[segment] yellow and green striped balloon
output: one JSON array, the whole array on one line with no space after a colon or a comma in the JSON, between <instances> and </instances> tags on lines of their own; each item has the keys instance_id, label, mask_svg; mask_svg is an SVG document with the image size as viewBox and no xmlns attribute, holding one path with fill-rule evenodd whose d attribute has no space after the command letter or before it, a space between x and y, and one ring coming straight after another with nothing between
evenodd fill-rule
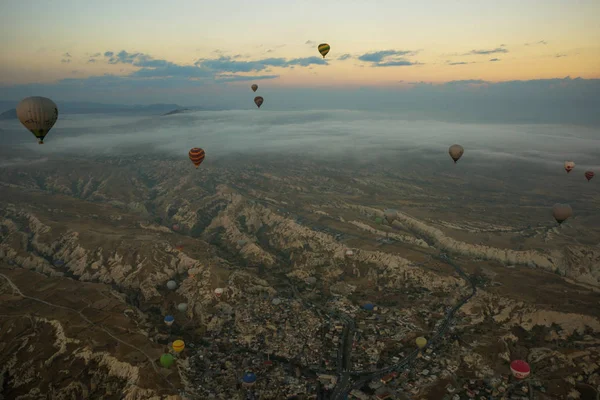
<instances>
[{"instance_id":1,"label":"yellow and green striped balloon","mask_svg":"<svg viewBox=\"0 0 600 400\"><path fill-rule=\"evenodd\" d=\"M323 57L324 59L330 50L330 45L325 43L318 45L318 50Z\"/></svg>"}]
</instances>

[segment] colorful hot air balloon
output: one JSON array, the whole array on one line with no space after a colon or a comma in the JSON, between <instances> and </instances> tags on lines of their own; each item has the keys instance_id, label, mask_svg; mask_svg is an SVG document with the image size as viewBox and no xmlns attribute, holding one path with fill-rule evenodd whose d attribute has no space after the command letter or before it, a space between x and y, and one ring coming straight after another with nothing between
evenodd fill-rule
<instances>
[{"instance_id":1,"label":"colorful hot air balloon","mask_svg":"<svg viewBox=\"0 0 600 400\"><path fill-rule=\"evenodd\" d=\"M464 148L460 145L456 144L453 144L449 149L449 153L455 164L460 158L461 158L464 152Z\"/></svg>"},{"instance_id":2,"label":"colorful hot air balloon","mask_svg":"<svg viewBox=\"0 0 600 400\"><path fill-rule=\"evenodd\" d=\"M201 148L192 148L189 152L189 157L192 162L195 166L197 168L198 168L205 158L205 151Z\"/></svg>"},{"instance_id":3,"label":"colorful hot air balloon","mask_svg":"<svg viewBox=\"0 0 600 400\"><path fill-rule=\"evenodd\" d=\"M510 369L514 377L518 379L523 379L530 375L530 367L528 363L522 360L513 360L510 365Z\"/></svg>"},{"instance_id":4,"label":"colorful hot air balloon","mask_svg":"<svg viewBox=\"0 0 600 400\"><path fill-rule=\"evenodd\" d=\"M258 108L260 108L264 101L264 98L260 96L258 96L254 98L254 101Z\"/></svg>"},{"instance_id":5,"label":"colorful hot air balloon","mask_svg":"<svg viewBox=\"0 0 600 400\"><path fill-rule=\"evenodd\" d=\"M242 384L245 386L250 386L254 385L257 379L257 378L255 374L251 372L246 372L243 377L242 380Z\"/></svg>"},{"instance_id":6,"label":"colorful hot air balloon","mask_svg":"<svg viewBox=\"0 0 600 400\"><path fill-rule=\"evenodd\" d=\"M585 174L585 176L588 182L595 176L593 175L595 175L593 171L586 171Z\"/></svg>"},{"instance_id":7,"label":"colorful hot air balloon","mask_svg":"<svg viewBox=\"0 0 600 400\"><path fill-rule=\"evenodd\" d=\"M17 116L20 121L38 140L38 144L43 144L43 140L56 122L58 117L58 112L57 105L49 98L35 96L23 99L17 106L16 110Z\"/></svg>"},{"instance_id":8,"label":"colorful hot air balloon","mask_svg":"<svg viewBox=\"0 0 600 400\"><path fill-rule=\"evenodd\" d=\"M374 309L374 305L371 303L367 303L363 305L363 309L369 311L373 311Z\"/></svg>"},{"instance_id":9,"label":"colorful hot air balloon","mask_svg":"<svg viewBox=\"0 0 600 400\"><path fill-rule=\"evenodd\" d=\"M321 55L322 55L324 59L325 57L329 52L330 50L330 45L326 43L324 43L318 45L318 50Z\"/></svg>"},{"instance_id":10,"label":"colorful hot air balloon","mask_svg":"<svg viewBox=\"0 0 600 400\"><path fill-rule=\"evenodd\" d=\"M571 206L567 204L562 204L558 203L553 206L552 211L554 217L559 224L561 224L567 219L572 216L573 212Z\"/></svg>"},{"instance_id":11,"label":"colorful hot air balloon","mask_svg":"<svg viewBox=\"0 0 600 400\"><path fill-rule=\"evenodd\" d=\"M167 315L166 317L165 315L164 321L167 326L171 326L174 322L174 317L171 315Z\"/></svg>"},{"instance_id":12,"label":"colorful hot air balloon","mask_svg":"<svg viewBox=\"0 0 600 400\"><path fill-rule=\"evenodd\" d=\"M254 92L256 92L257 88L258 90L258 86L257 84L253 84L252 83L251 88L253 91Z\"/></svg>"},{"instance_id":13,"label":"colorful hot air balloon","mask_svg":"<svg viewBox=\"0 0 600 400\"><path fill-rule=\"evenodd\" d=\"M427 342L426 338L421 336L422 337L417 337L415 341L419 349L423 349L426 346Z\"/></svg>"},{"instance_id":14,"label":"colorful hot air balloon","mask_svg":"<svg viewBox=\"0 0 600 400\"><path fill-rule=\"evenodd\" d=\"M380 224L382 224L383 223L383 219L379 217L376 217L375 219L375 223Z\"/></svg>"},{"instance_id":15,"label":"colorful hot air balloon","mask_svg":"<svg viewBox=\"0 0 600 400\"><path fill-rule=\"evenodd\" d=\"M165 353L160 358L160 363L163 367L168 368L174 363L174 358L171 354Z\"/></svg>"},{"instance_id":16,"label":"colorful hot air balloon","mask_svg":"<svg viewBox=\"0 0 600 400\"><path fill-rule=\"evenodd\" d=\"M565 161L564 165L564 169L565 169L567 173L569 173L574 169L575 165L576 164L572 161Z\"/></svg>"},{"instance_id":17,"label":"colorful hot air balloon","mask_svg":"<svg viewBox=\"0 0 600 400\"><path fill-rule=\"evenodd\" d=\"M177 353L179 353L184 350L185 346L185 344L183 340L175 340L172 345L173 350Z\"/></svg>"}]
</instances>

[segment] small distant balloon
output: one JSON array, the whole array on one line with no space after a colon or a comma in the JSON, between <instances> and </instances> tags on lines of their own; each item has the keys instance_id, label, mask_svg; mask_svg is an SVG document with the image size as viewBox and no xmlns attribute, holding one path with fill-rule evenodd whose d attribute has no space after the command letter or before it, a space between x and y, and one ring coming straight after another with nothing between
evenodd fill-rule
<instances>
[{"instance_id":1,"label":"small distant balloon","mask_svg":"<svg viewBox=\"0 0 600 400\"><path fill-rule=\"evenodd\" d=\"M174 318L172 315L167 315L166 317L165 315L164 321L167 326L171 326L174 322L175 319Z\"/></svg>"},{"instance_id":2,"label":"small distant balloon","mask_svg":"<svg viewBox=\"0 0 600 400\"><path fill-rule=\"evenodd\" d=\"M519 379L523 379L529 376L530 372L530 367L528 363L522 360L515 360L511 362L510 367L511 372L515 378Z\"/></svg>"},{"instance_id":3,"label":"small distant balloon","mask_svg":"<svg viewBox=\"0 0 600 400\"><path fill-rule=\"evenodd\" d=\"M58 109L56 104L51 99L44 97L34 96L23 99L17 106L16 110L17 116L21 123L38 139L38 143L42 144L45 137L55 124L58 118Z\"/></svg>"},{"instance_id":4,"label":"small distant balloon","mask_svg":"<svg viewBox=\"0 0 600 400\"><path fill-rule=\"evenodd\" d=\"M185 346L185 344L183 340L175 340L173 343L172 347L175 352L178 353L179 353L184 350Z\"/></svg>"},{"instance_id":5,"label":"small distant balloon","mask_svg":"<svg viewBox=\"0 0 600 400\"><path fill-rule=\"evenodd\" d=\"M201 148L192 148L189 152L188 154L190 159L195 166L195 168L198 168L200 164L204 161L205 157L205 151Z\"/></svg>"},{"instance_id":6,"label":"small distant balloon","mask_svg":"<svg viewBox=\"0 0 600 400\"><path fill-rule=\"evenodd\" d=\"M585 176L588 182L595 176L593 175L595 175L593 171L586 171L585 174Z\"/></svg>"},{"instance_id":7,"label":"small distant balloon","mask_svg":"<svg viewBox=\"0 0 600 400\"><path fill-rule=\"evenodd\" d=\"M417 337L415 341L419 349L421 349L425 347L427 343L427 341L425 337Z\"/></svg>"},{"instance_id":8,"label":"small distant balloon","mask_svg":"<svg viewBox=\"0 0 600 400\"><path fill-rule=\"evenodd\" d=\"M455 144L453 144L449 149L449 154L455 163L461 158L464 153L464 149L461 145Z\"/></svg>"},{"instance_id":9,"label":"small distant balloon","mask_svg":"<svg viewBox=\"0 0 600 400\"><path fill-rule=\"evenodd\" d=\"M281 299L277 298L275 298L272 300L272 304L274 305L278 305L281 304L282 300L281 302Z\"/></svg>"},{"instance_id":10,"label":"small distant balloon","mask_svg":"<svg viewBox=\"0 0 600 400\"><path fill-rule=\"evenodd\" d=\"M383 219L379 217L376 217L375 219L375 223L380 224L382 224L383 223Z\"/></svg>"},{"instance_id":11,"label":"small distant balloon","mask_svg":"<svg viewBox=\"0 0 600 400\"><path fill-rule=\"evenodd\" d=\"M257 84L253 84L252 83L251 88L253 91L254 92L256 92L258 88L258 85Z\"/></svg>"},{"instance_id":12,"label":"small distant balloon","mask_svg":"<svg viewBox=\"0 0 600 400\"><path fill-rule=\"evenodd\" d=\"M318 45L318 50L321 55L322 55L324 59L325 57L329 52L330 50L330 45L326 43L324 43Z\"/></svg>"},{"instance_id":13,"label":"small distant balloon","mask_svg":"<svg viewBox=\"0 0 600 400\"><path fill-rule=\"evenodd\" d=\"M177 307L179 311L184 312L186 311L188 307L187 303L179 303Z\"/></svg>"},{"instance_id":14,"label":"small distant balloon","mask_svg":"<svg viewBox=\"0 0 600 400\"><path fill-rule=\"evenodd\" d=\"M224 290L223 288L216 288L214 291L215 295L218 297L219 297L223 294Z\"/></svg>"},{"instance_id":15,"label":"small distant balloon","mask_svg":"<svg viewBox=\"0 0 600 400\"><path fill-rule=\"evenodd\" d=\"M258 96L254 98L254 101L258 108L260 108L264 101L264 98L262 96Z\"/></svg>"},{"instance_id":16,"label":"small distant balloon","mask_svg":"<svg viewBox=\"0 0 600 400\"><path fill-rule=\"evenodd\" d=\"M171 280L167 282L167 288L171 290L173 290L177 288L177 283L173 280Z\"/></svg>"},{"instance_id":17,"label":"small distant balloon","mask_svg":"<svg viewBox=\"0 0 600 400\"><path fill-rule=\"evenodd\" d=\"M397 217L397 211L393 209L386 209L384 212L384 216L387 221L391 224Z\"/></svg>"},{"instance_id":18,"label":"small distant balloon","mask_svg":"<svg viewBox=\"0 0 600 400\"><path fill-rule=\"evenodd\" d=\"M575 163L572 161L565 161L564 166L564 168L568 174L569 173L575 168Z\"/></svg>"},{"instance_id":19,"label":"small distant balloon","mask_svg":"<svg viewBox=\"0 0 600 400\"><path fill-rule=\"evenodd\" d=\"M554 217L556 221L560 224L572 216L573 212L571 206L567 204L562 204L558 203L553 206L552 211Z\"/></svg>"},{"instance_id":20,"label":"small distant balloon","mask_svg":"<svg viewBox=\"0 0 600 400\"><path fill-rule=\"evenodd\" d=\"M169 368L174 362L174 357L170 354L166 353L160 356L160 363L162 367Z\"/></svg>"},{"instance_id":21,"label":"small distant balloon","mask_svg":"<svg viewBox=\"0 0 600 400\"><path fill-rule=\"evenodd\" d=\"M312 285L316 284L317 280L316 277L307 277L305 280L306 283L310 285Z\"/></svg>"},{"instance_id":22,"label":"small distant balloon","mask_svg":"<svg viewBox=\"0 0 600 400\"><path fill-rule=\"evenodd\" d=\"M180 226L177 224L173 224L172 226L172 230L174 231L178 231L180 230Z\"/></svg>"}]
</instances>

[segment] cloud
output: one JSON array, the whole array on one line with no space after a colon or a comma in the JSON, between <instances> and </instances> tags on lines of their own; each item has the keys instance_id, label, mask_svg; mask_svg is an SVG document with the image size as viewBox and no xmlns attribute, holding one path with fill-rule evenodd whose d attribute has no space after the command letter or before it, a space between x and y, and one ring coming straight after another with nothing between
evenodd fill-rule
<instances>
[{"instance_id":1,"label":"cloud","mask_svg":"<svg viewBox=\"0 0 600 400\"><path fill-rule=\"evenodd\" d=\"M71 58L71 55L67 52L62 55L62 56L66 58Z\"/></svg>"},{"instance_id":2,"label":"cloud","mask_svg":"<svg viewBox=\"0 0 600 400\"><path fill-rule=\"evenodd\" d=\"M347 53L342 55L337 59L343 61L348 59L353 57L351 56L353 55L351 55Z\"/></svg>"},{"instance_id":3,"label":"cloud","mask_svg":"<svg viewBox=\"0 0 600 400\"><path fill-rule=\"evenodd\" d=\"M488 61L492 62L496 62L501 60L498 58L493 58Z\"/></svg>"},{"instance_id":4,"label":"cloud","mask_svg":"<svg viewBox=\"0 0 600 400\"><path fill-rule=\"evenodd\" d=\"M206 69L228 72L245 72L262 71L270 67L278 67L285 68L295 66L299 66L306 67L312 65L328 65L326 60L315 56L310 57L299 58L288 60L284 58L269 58L252 61L239 61L229 57L221 57L217 59L203 59L196 61L195 66Z\"/></svg>"},{"instance_id":5,"label":"cloud","mask_svg":"<svg viewBox=\"0 0 600 400\"><path fill-rule=\"evenodd\" d=\"M61 63L69 63L72 61L69 59L61 59Z\"/></svg>"},{"instance_id":6,"label":"cloud","mask_svg":"<svg viewBox=\"0 0 600 400\"><path fill-rule=\"evenodd\" d=\"M540 40L540 41L533 43L524 43L525 46L540 45L547 45L548 42L544 40Z\"/></svg>"},{"instance_id":7,"label":"cloud","mask_svg":"<svg viewBox=\"0 0 600 400\"><path fill-rule=\"evenodd\" d=\"M105 57L111 57L115 54L114 53L110 51L106 51L104 54Z\"/></svg>"},{"instance_id":8,"label":"cloud","mask_svg":"<svg viewBox=\"0 0 600 400\"><path fill-rule=\"evenodd\" d=\"M568 55L566 54L557 54L556 53L555 58L560 58L565 57Z\"/></svg>"},{"instance_id":9,"label":"cloud","mask_svg":"<svg viewBox=\"0 0 600 400\"><path fill-rule=\"evenodd\" d=\"M102 56L100 55L102 54L98 52L93 54L89 57L91 57L94 58Z\"/></svg>"},{"instance_id":10,"label":"cloud","mask_svg":"<svg viewBox=\"0 0 600 400\"><path fill-rule=\"evenodd\" d=\"M312 46L316 45L316 42L311 40L308 40L304 43L307 45Z\"/></svg>"},{"instance_id":11,"label":"cloud","mask_svg":"<svg viewBox=\"0 0 600 400\"><path fill-rule=\"evenodd\" d=\"M366 62L370 62L373 67L407 66L416 65L422 65L418 62L411 62L402 56L411 56L415 55L420 51L396 50L385 50L374 52L366 53L358 57L358 60Z\"/></svg>"},{"instance_id":12,"label":"cloud","mask_svg":"<svg viewBox=\"0 0 600 400\"><path fill-rule=\"evenodd\" d=\"M91 58L86 62L89 63L95 63L97 60L93 58Z\"/></svg>"},{"instance_id":13,"label":"cloud","mask_svg":"<svg viewBox=\"0 0 600 400\"><path fill-rule=\"evenodd\" d=\"M459 61L455 62L447 61L445 62L449 65L464 65L474 63L476 62L469 62Z\"/></svg>"},{"instance_id":14,"label":"cloud","mask_svg":"<svg viewBox=\"0 0 600 400\"><path fill-rule=\"evenodd\" d=\"M462 55L486 55L498 53L508 53L508 50L502 47L498 47L498 48L486 50L472 50L469 52Z\"/></svg>"}]
</instances>

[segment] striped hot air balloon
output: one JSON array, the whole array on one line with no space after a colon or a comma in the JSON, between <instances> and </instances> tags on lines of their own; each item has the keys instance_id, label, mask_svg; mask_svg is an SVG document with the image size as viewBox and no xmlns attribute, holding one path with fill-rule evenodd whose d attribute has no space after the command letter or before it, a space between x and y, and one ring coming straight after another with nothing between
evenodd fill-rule
<instances>
[{"instance_id":1,"label":"striped hot air balloon","mask_svg":"<svg viewBox=\"0 0 600 400\"><path fill-rule=\"evenodd\" d=\"M189 157L192 162L195 166L197 169L201 163L202 163L205 157L205 151L201 148L192 148L189 152Z\"/></svg>"},{"instance_id":2,"label":"striped hot air balloon","mask_svg":"<svg viewBox=\"0 0 600 400\"><path fill-rule=\"evenodd\" d=\"M258 96L254 98L254 101L258 108L260 108L264 101L264 98L262 96Z\"/></svg>"},{"instance_id":3,"label":"striped hot air balloon","mask_svg":"<svg viewBox=\"0 0 600 400\"><path fill-rule=\"evenodd\" d=\"M183 340L175 340L172 345L173 350L177 353L179 353L184 350L185 346L185 344Z\"/></svg>"},{"instance_id":4,"label":"striped hot air balloon","mask_svg":"<svg viewBox=\"0 0 600 400\"><path fill-rule=\"evenodd\" d=\"M318 50L321 55L322 55L324 59L325 57L329 52L330 50L330 45L326 43L324 43L318 45Z\"/></svg>"},{"instance_id":5,"label":"striped hot air balloon","mask_svg":"<svg viewBox=\"0 0 600 400\"><path fill-rule=\"evenodd\" d=\"M528 363L522 360L513 360L510 365L510 369L514 377L518 379L524 379L528 377L531 371L530 367Z\"/></svg>"},{"instance_id":6,"label":"striped hot air balloon","mask_svg":"<svg viewBox=\"0 0 600 400\"><path fill-rule=\"evenodd\" d=\"M585 176L588 182L595 176L593 175L595 175L593 171L586 171L585 174Z\"/></svg>"},{"instance_id":7,"label":"striped hot air balloon","mask_svg":"<svg viewBox=\"0 0 600 400\"><path fill-rule=\"evenodd\" d=\"M58 109L55 103L49 98L36 96L23 99L18 105L16 109L17 116L20 121L29 131L33 133L38 140L38 144L42 144L45 137L55 124L58 118Z\"/></svg>"}]
</instances>

